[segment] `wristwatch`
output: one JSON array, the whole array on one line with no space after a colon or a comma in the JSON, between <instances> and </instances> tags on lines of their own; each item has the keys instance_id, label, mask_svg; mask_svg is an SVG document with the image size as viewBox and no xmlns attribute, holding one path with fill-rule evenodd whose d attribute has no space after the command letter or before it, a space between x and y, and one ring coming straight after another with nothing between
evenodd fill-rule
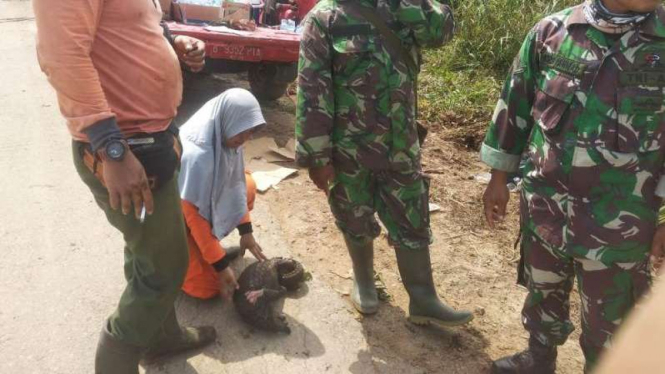
<instances>
[{"instance_id":1,"label":"wristwatch","mask_svg":"<svg viewBox=\"0 0 665 374\"><path fill-rule=\"evenodd\" d=\"M114 139L107 142L104 148L103 154L104 158L114 161L119 162L123 160L126 154L127 150L127 146L125 141L121 140Z\"/></svg>"}]
</instances>

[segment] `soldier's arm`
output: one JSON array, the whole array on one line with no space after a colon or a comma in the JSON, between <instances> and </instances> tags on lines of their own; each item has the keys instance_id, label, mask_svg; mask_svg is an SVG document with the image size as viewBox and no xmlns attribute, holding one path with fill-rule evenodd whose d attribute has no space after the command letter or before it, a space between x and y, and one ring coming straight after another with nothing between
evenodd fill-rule
<instances>
[{"instance_id":1,"label":"soldier's arm","mask_svg":"<svg viewBox=\"0 0 665 374\"><path fill-rule=\"evenodd\" d=\"M534 123L531 112L535 94L535 75L537 63L536 36L537 34L535 28L529 34L523 44L504 86L503 91L481 149L481 160L496 171L514 172L518 170L521 155L526 145Z\"/></svg>"},{"instance_id":2,"label":"soldier's arm","mask_svg":"<svg viewBox=\"0 0 665 374\"><path fill-rule=\"evenodd\" d=\"M440 46L452 39L455 26L452 9L449 5L437 2L436 0L399 0L399 4L396 13L397 20L404 24L412 30L415 38L419 46L424 47L433 47Z\"/></svg>"},{"instance_id":3,"label":"soldier's arm","mask_svg":"<svg viewBox=\"0 0 665 374\"><path fill-rule=\"evenodd\" d=\"M295 134L296 138L296 160L300 166L310 168L325 166L331 162L332 154L332 148L331 135L333 127L334 109L334 100L332 76L332 63L327 20L319 13L311 15L306 22L302 36L300 50Z\"/></svg>"}]
</instances>

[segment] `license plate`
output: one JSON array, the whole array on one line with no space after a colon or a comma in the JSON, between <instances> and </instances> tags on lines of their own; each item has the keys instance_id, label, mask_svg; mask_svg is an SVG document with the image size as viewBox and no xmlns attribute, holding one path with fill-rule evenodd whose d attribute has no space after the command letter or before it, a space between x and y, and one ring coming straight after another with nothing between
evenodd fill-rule
<instances>
[{"instance_id":1,"label":"license plate","mask_svg":"<svg viewBox=\"0 0 665 374\"><path fill-rule=\"evenodd\" d=\"M261 61L262 55L261 48L257 47L253 47L238 45L213 45L211 52L210 57L215 58L222 58L238 60L251 61Z\"/></svg>"}]
</instances>

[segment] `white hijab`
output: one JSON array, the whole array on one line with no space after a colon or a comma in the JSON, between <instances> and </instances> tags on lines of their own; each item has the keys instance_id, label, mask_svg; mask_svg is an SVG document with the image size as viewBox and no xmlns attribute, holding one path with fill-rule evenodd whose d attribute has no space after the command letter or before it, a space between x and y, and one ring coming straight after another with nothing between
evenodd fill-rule
<instances>
[{"instance_id":1,"label":"white hijab","mask_svg":"<svg viewBox=\"0 0 665 374\"><path fill-rule=\"evenodd\" d=\"M220 240L229 234L239 223L247 212L246 187L242 146L236 149L226 147L225 140L243 132L266 123L257 100L251 93L244 89L234 88L226 91L208 102L191 117L180 129L180 133L183 149L179 180L180 196L197 207L200 215L211 223L213 234Z\"/></svg>"}]
</instances>

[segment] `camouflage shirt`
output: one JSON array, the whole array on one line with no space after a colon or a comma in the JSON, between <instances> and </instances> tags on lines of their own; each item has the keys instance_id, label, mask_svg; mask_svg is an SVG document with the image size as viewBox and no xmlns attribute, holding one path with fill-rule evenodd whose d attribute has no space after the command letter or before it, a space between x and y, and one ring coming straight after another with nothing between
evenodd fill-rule
<instances>
[{"instance_id":1,"label":"camouflage shirt","mask_svg":"<svg viewBox=\"0 0 665 374\"><path fill-rule=\"evenodd\" d=\"M665 11L661 7L654 15L634 29L614 38L590 26L583 15L582 6L577 6L544 19L528 35L509 76L481 151L481 159L494 169L513 172L520 169L524 178L521 199L522 227L546 242L574 256L611 263L642 261L652 242L661 195L665 197L665 181L662 177L665 154Z\"/></svg>"},{"instance_id":2,"label":"camouflage shirt","mask_svg":"<svg viewBox=\"0 0 665 374\"><path fill-rule=\"evenodd\" d=\"M300 51L296 124L297 145L296 149L298 164L304 167L322 166L329 163L344 164L350 161L373 170L408 170L419 166L420 146L418 142L415 121L414 77L396 51L390 51L379 32L355 10L350 1L320 0L305 22ZM451 9L432 0L378 0L376 6L366 0L358 0L355 5L373 8L400 38L404 47L411 51L415 60L419 59L419 47L439 46L452 37L454 25Z\"/></svg>"}]
</instances>

